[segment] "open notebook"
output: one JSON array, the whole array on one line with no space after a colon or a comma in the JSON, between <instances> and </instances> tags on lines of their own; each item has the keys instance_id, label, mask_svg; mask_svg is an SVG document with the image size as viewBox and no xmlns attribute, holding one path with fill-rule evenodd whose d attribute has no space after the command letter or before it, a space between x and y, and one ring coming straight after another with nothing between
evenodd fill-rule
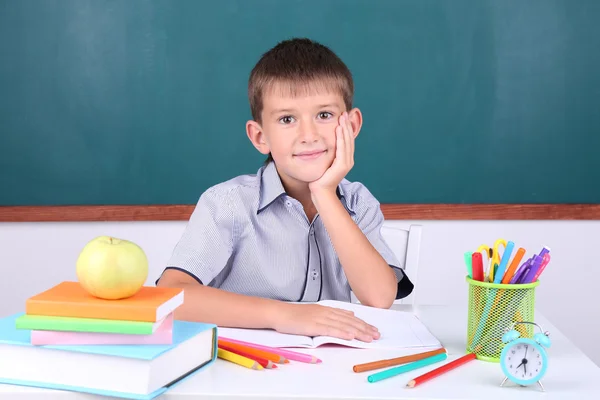
<instances>
[{"instance_id":1,"label":"open notebook","mask_svg":"<svg viewBox=\"0 0 600 400\"><path fill-rule=\"evenodd\" d=\"M358 304L327 300L316 303L321 305L354 311L355 316L378 328L382 337L369 343L356 340L347 340L326 336L320 336L314 337L279 333L273 330L255 329L245 329L218 327L218 337L240 340L273 347L293 347L314 348L326 344L338 344L358 348L399 349L406 348L441 347L441 343L414 314L397 310L379 309Z\"/></svg>"}]
</instances>

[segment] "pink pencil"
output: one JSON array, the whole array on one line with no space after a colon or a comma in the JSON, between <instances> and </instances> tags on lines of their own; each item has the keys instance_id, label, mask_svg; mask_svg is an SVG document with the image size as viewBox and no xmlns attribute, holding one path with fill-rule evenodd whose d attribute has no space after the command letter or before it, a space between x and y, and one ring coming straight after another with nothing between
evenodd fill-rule
<instances>
[{"instance_id":1,"label":"pink pencil","mask_svg":"<svg viewBox=\"0 0 600 400\"><path fill-rule=\"evenodd\" d=\"M219 337L222 341L233 343L250 347L257 349L266 351L280 355L290 360L309 363L321 363L322 361L316 357L311 355L292 351L279 348L270 347L243 341L232 339L224 337Z\"/></svg>"}]
</instances>

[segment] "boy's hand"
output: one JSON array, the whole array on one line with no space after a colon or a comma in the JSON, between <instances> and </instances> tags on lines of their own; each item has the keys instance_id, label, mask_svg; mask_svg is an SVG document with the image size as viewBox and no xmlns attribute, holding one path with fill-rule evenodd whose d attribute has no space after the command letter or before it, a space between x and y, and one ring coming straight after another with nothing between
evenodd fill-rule
<instances>
[{"instance_id":1,"label":"boy's hand","mask_svg":"<svg viewBox=\"0 0 600 400\"><path fill-rule=\"evenodd\" d=\"M356 339L365 342L369 342L380 337L378 329L355 317L353 312L345 310L314 304L295 304L283 303L281 312L278 317L274 327L277 332L284 333L311 336L329 336L349 340Z\"/></svg>"},{"instance_id":2,"label":"boy's hand","mask_svg":"<svg viewBox=\"0 0 600 400\"><path fill-rule=\"evenodd\" d=\"M348 173L354 165L354 136L352 126L348 118L348 114L345 112L340 116L339 123L335 130L336 134L336 152L334 160L332 164L318 180L309 183L309 187L312 193L324 190L334 192L341 181Z\"/></svg>"}]
</instances>

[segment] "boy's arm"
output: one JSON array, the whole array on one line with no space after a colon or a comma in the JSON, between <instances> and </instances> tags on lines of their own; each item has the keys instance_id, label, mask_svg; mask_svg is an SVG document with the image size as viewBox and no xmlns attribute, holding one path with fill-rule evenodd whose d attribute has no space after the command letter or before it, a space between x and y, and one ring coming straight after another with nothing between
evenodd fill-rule
<instances>
[{"instance_id":1,"label":"boy's arm","mask_svg":"<svg viewBox=\"0 0 600 400\"><path fill-rule=\"evenodd\" d=\"M282 333L312 336L325 335L350 340L354 339L369 342L380 337L377 329L354 316L352 312L344 310L313 304L298 304L288 303L276 300L244 295L202 285L196 279L184 272L174 269L168 269L163 273L156 286L177 287L184 289L184 304L176 309L174 313L176 319L211 323L224 327L263 329L273 329Z\"/></svg>"},{"instance_id":2,"label":"boy's arm","mask_svg":"<svg viewBox=\"0 0 600 400\"><path fill-rule=\"evenodd\" d=\"M350 216L337 196L337 186L354 165L354 148L355 130L352 124L354 123L357 130L360 123L360 113L355 108L350 114L345 112L340 116L339 123L335 130L336 136L336 154L332 165L321 178L309 184L312 200L329 235L353 292L362 304L382 308L388 308L392 305L398 291L396 275L390 266ZM366 221L369 226L367 230L379 229L379 224ZM370 201L372 211L375 205L380 214L379 206L376 201Z\"/></svg>"},{"instance_id":3,"label":"boy's arm","mask_svg":"<svg viewBox=\"0 0 600 400\"><path fill-rule=\"evenodd\" d=\"M335 192L323 191L313 193L313 200L338 256L352 290L362 304L380 308L389 308L395 300L398 288L396 275L390 266L368 239L348 213Z\"/></svg>"},{"instance_id":4,"label":"boy's arm","mask_svg":"<svg viewBox=\"0 0 600 400\"><path fill-rule=\"evenodd\" d=\"M181 320L210 322L222 327L238 327L262 329L267 328L274 328L276 320L281 308L280 302L269 299L242 295L199 284L194 278L183 272L173 269L169 269L164 272L156 286L179 287L184 288L184 304L175 310L175 318Z\"/></svg>"}]
</instances>

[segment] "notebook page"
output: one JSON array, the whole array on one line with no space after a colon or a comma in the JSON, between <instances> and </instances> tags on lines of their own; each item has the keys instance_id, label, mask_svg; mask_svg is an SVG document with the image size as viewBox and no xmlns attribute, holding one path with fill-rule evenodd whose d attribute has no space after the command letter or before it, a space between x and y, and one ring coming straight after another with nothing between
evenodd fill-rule
<instances>
[{"instance_id":1,"label":"notebook page","mask_svg":"<svg viewBox=\"0 0 600 400\"><path fill-rule=\"evenodd\" d=\"M380 338L369 343L356 340L346 340L325 336L315 337L313 340L315 346L332 343L344 345L359 348L398 349L403 348L420 348L429 347L438 348L442 346L441 343L417 317L411 313L402 311L383 309L379 309L358 304L335 301L320 301L321 305L353 311L356 317L378 328L381 335Z\"/></svg>"},{"instance_id":2,"label":"notebook page","mask_svg":"<svg viewBox=\"0 0 600 400\"><path fill-rule=\"evenodd\" d=\"M218 336L226 341L226 338L244 341L271 347L299 347L308 348L313 347L312 342L312 338L307 336L287 334L280 333L274 330L264 329L252 329L234 328L218 327Z\"/></svg>"}]
</instances>

